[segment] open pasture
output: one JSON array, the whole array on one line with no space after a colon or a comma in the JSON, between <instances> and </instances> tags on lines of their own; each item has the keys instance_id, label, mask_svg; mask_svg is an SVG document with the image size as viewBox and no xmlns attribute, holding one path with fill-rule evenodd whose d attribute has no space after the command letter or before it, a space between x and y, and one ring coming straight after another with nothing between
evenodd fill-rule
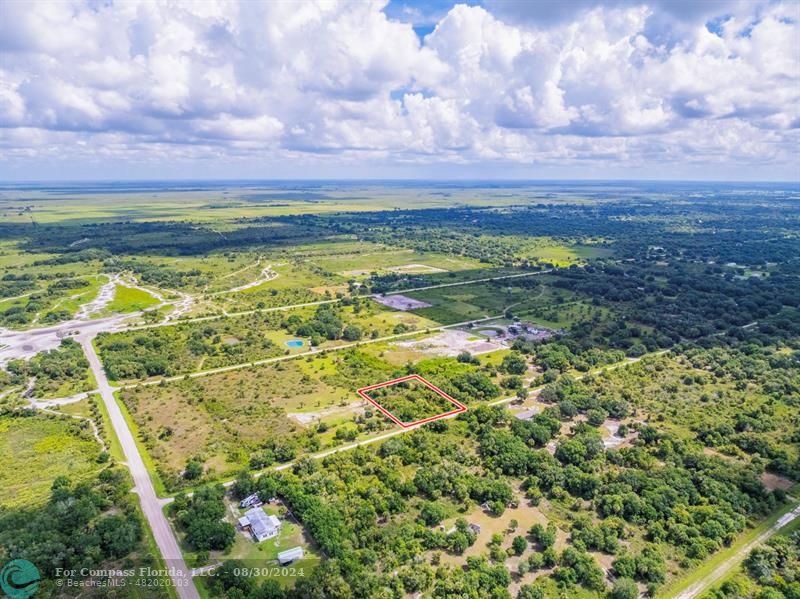
<instances>
[{"instance_id":1,"label":"open pasture","mask_svg":"<svg viewBox=\"0 0 800 599\"><path fill-rule=\"evenodd\" d=\"M578 194L553 195L551 187L525 183L512 193L484 184L441 185L422 182L413 185L363 182L299 182L288 184L277 182L223 182L202 184L177 182L113 183L69 183L44 189L25 189L15 185L13 190L0 190L0 213L6 223L30 226L31 221L41 224L67 224L130 221L136 222L169 220L199 222L212 222L256 217L347 212L365 212L398 209L445 208L455 206L503 206L585 202Z\"/></svg>"},{"instance_id":2,"label":"open pasture","mask_svg":"<svg viewBox=\"0 0 800 599\"><path fill-rule=\"evenodd\" d=\"M589 245L585 244L566 242L544 237L542 238L529 238L520 240L519 249L519 255L528 259L544 262L559 267L568 267L574 264L584 264L590 260L610 257L613 253L613 249L604 245L596 244Z\"/></svg>"},{"instance_id":3,"label":"open pasture","mask_svg":"<svg viewBox=\"0 0 800 599\"><path fill-rule=\"evenodd\" d=\"M19 507L40 504L49 497L51 485L57 476L68 476L75 482L91 479L102 467L96 462L101 450L87 425L82 425L80 421L67 417L32 415L24 416L0 416L0 458L3 464L14 466L0 468L0 507Z\"/></svg>"},{"instance_id":4,"label":"open pasture","mask_svg":"<svg viewBox=\"0 0 800 599\"><path fill-rule=\"evenodd\" d=\"M589 301L580 300L554 304L547 306L539 306L521 310L515 309L515 314L532 322L551 329L566 329L577 323L593 321L601 322L607 319L611 313L607 307L594 305Z\"/></svg>"},{"instance_id":5,"label":"open pasture","mask_svg":"<svg viewBox=\"0 0 800 599\"><path fill-rule=\"evenodd\" d=\"M142 311L155 306L159 304L159 300L143 289L134 288L123 285L117 285L115 289L114 297L105 310L109 313L124 313Z\"/></svg>"},{"instance_id":6,"label":"open pasture","mask_svg":"<svg viewBox=\"0 0 800 599\"><path fill-rule=\"evenodd\" d=\"M228 474L247 465L251 456L273 440L289 444L301 427L285 416L287 411L315 405L330 392L323 383L305 376L295 364L288 362L194 379L182 380L163 385L122 389L118 398L124 403L140 431L140 438L158 468L159 474L167 487L174 487L189 458L198 458L216 475Z\"/></svg>"},{"instance_id":7,"label":"open pasture","mask_svg":"<svg viewBox=\"0 0 800 599\"><path fill-rule=\"evenodd\" d=\"M478 269L489 265L473 259L429 252L421 252L405 248L393 247L372 243L359 242L346 245L353 251L349 254L342 251L346 248L334 246L338 252L334 255L320 255L308 258L308 260L326 271L353 278L363 277L372 273L386 271L409 274L421 274Z\"/></svg>"},{"instance_id":8,"label":"open pasture","mask_svg":"<svg viewBox=\"0 0 800 599\"><path fill-rule=\"evenodd\" d=\"M502 315L508 312L515 314L540 306L552 305L570 296L568 291L549 287L547 278L543 276L532 276L513 279L508 279L410 292L404 295L432 305L415 311L417 314L445 324L450 324Z\"/></svg>"}]
</instances>

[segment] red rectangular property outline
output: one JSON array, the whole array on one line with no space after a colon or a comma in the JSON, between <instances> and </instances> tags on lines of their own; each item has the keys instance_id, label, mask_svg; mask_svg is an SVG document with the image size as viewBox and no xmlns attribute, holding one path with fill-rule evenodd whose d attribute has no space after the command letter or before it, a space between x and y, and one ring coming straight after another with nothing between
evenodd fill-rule
<instances>
[{"instance_id":1,"label":"red rectangular property outline","mask_svg":"<svg viewBox=\"0 0 800 599\"><path fill-rule=\"evenodd\" d=\"M409 428L466 411L468 408L446 393L417 374L413 374L362 388L357 390L358 394L373 405L391 420L403 428ZM416 380L433 391L446 399L457 407L457 409L410 423L406 423L401 421L390 412L370 397L367 393L369 391L407 381L410 380Z\"/></svg>"}]
</instances>

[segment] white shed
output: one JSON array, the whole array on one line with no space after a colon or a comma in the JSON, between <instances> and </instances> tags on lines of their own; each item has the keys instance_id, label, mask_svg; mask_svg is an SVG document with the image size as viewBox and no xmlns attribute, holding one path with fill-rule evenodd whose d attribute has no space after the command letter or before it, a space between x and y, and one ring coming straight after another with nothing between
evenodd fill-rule
<instances>
[{"instance_id":1,"label":"white shed","mask_svg":"<svg viewBox=\"0 0 800 599\"><path fill-rule=\"evenodd\" d=\"M279 553L277 557L280 564L285 565L302 558L304 554L303 548L299 546L293 548Z\"/></svg>"}]
</instances>

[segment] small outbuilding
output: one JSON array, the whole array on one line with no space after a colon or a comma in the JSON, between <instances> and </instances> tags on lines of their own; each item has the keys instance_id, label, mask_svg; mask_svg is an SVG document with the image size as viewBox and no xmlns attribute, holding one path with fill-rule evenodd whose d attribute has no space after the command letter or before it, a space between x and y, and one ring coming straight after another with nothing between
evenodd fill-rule
<instances>
[{"instance_id":1,"label":"small outbuilding","mask_svg":"<svg viewBox=\"0 0 800 599\"><path fill-rule=\"evenodd\" d=\"M298 546L291 549L278 553L277 559L281 565L285 565L293 562L299 559L303 558L304 554L303 547Z\"/></svg>"},{"instance_id":2,"label":"small outbuilding","mask_svg":"<svg viewBox=\"0 0 800 599\"><path fill-rule=\"evenodd\" d=\"M537 410L533 409L529 409L514 413L514 417L520 420L529 420L533 418L537 414Z\"/></svg>"}]
</instances>

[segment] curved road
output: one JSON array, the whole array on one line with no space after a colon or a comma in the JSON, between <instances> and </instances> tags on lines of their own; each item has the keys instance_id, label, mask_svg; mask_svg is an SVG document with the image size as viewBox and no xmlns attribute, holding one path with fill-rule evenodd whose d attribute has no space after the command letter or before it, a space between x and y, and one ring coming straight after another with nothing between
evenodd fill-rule
<instances>
[{"instance_id":1,"label":"curved road","mask_svg":"<svg viewBox=\"0 0 800 599\"><path fill-rule=\"evenodd\" d=\"M170 573L174 588L181 599L201 599L192 581L191 572L184 560L175 534L162 510L162 504L157 497L151 480L140 454L134 438L114 397L113 392L97 354L92 344L93 334L79 335L78 340L82 347L98 385L98 389L109 415L115 433L120 441L128 467L134 482L134 492L139 495L142 510L151 529L160 553Z\"/></svg>"}]
</instances>

